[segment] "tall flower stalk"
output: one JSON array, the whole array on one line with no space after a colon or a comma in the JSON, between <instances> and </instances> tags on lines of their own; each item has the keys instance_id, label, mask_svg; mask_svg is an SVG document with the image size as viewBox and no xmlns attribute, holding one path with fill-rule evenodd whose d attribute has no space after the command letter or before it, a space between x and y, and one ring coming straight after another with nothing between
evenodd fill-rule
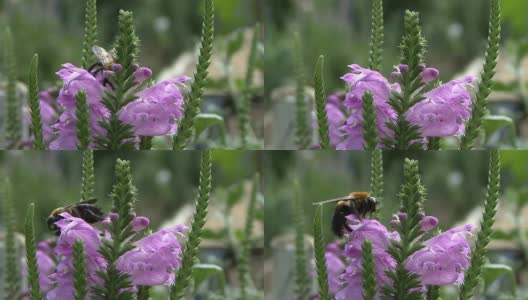
<instances>
[{"instance_id":1,"label":"tall flower stalk","mask_svg":"<svg viewBox=\"0 0 528 300\"><path fill-rule=\"evenodd\" d=\"M171 286L170 299L172 300L183 299L185 295L185 289L189 286L193 266L198 255L198 248L201 242L202 229L205 223L207 214L212 185L211 184L211 167L212 169L211 155L211 151L203 151L201 159L200 176L198 195L196 202L196 208L191 228L185 247L182 258L181 267L178 271L176 277L177 279L175 285Z\"/></svg>"},{"instance_id":2,"label":"tall flower stalk","mask_svg":"<svg viewBox=\"0 0 528 300\"><path fill-rule=\"evenodd\" d=\"M324 66L324 56L321 55L318 60L315 69L314 77L315 99L317 121L318 127L320 147L322 150L326 150L330 148L329 133L329 129L328 118L326 108L327 99L324 84L323 72Z\"/></svg>"},{"instance_id":3,"label":"tall flower stalk","mask_svg":"<svg viewBox=\"0 0 528 300\"><path fill-rule=\"evenodd\" d=\"M383 46L384 42L384 30L383 9L383 5L382 0L374 0L373 2L371 28L369 59L369 69L377 71L381 71L382 67Z\"/></svg>"},{"instance_id":4,"label":"tall flower stalk","mask_svg":"<svg viewBox=\"0 0 528 300\"><path fill-rule=\"evenodd\" d=\"M35 204L31 203L28 208L26 216L25 227L25 231L26 261L27 263L28 277L30 296L30 300L38 300L43 299L42 293L40 289L39 280L39 275L36 252L36 244L34 234L34 226L33 222L34 216L34 205Z\"/></svg>"},{"instance_id":5,"label":"tall flower stalk","mask_svg":"<svg viewBox=\"0 0 528 300\"><path fill-rule=\"evenodd\" d=\"M383 203L384 188L383 173L383 155L381 150L372 150L371 163L370 190L370 194L377 199L378 205L377 210L375 214L375 218L379 220L379 213L380 203Z\"/></svg>"},{"instance_id":6,"label":"tall flower stalk","mask_svg":"<svg viewBox=\"0 0 528 300\"><path fill-rule=\"evenodd\" d=\"M200 53L198 59L198 64L191 87L191 91L187 98L183 118L180 123L178 133L174 138L173 143L173 150L181 150L185 148L190 137L194 126L194 119L199 111L202 97L208 74L208 68L210 64L215 29L214 24L215 19L214 10L214 0L204 0L204 19L202 27L202 32Z\"/></svg>"},{"instance_id":7,"label":"tall flower stalk","mask_svg":"<svg viewBox=\"0 0 528 300\"><path fill-rule=\"evenodd\" d=\"M92 50L93 46L97 45L97 11L96 0L86 0L85 21L85 31L83 40L82 61L82 67L85 69L91 68L92 64L96 62L96 59Z\"/></svg>"},{"instance_id":8,"label":"tall flower stalk","mask_svg":"<svg viewBox=\"0 0 528 300\"><path fill-rule=\"evenodd\" d=\"M83 151L82 173L81 196L81 200L88 200L93 198L95 184L94 163L93 152L90 150Z\"/></svg>"},{"instance_id":9,"label":"tall flower stalk","mask_svg":"<svg viewBox=\"0 0 528 300\"><path fill-rule=\"evenodd\" d=\"M10 194L10 184L8 180L3 181L3 187L4 217L6 230L5 243L5 260L4 264L5 268L4 279L5 280L4 287L4 296L8 299L17 299L20 294L21 285L20 284L21 280L20 275L19 260L19 256L17 252L17 242L15 237L16 227L16 219L13 201Z\"/></svg>"},{"instance_id":10,"label":"tall flower stalk","mask_svg":"<svg viewBox=\"0 0 528 300\"><path fill-rule=\"evenodd\" d=\"M133 184L130 167L130 162L118 159L115 166L116 181L110 196L112 200L113 206L112 210L116 215L109 228L112 238L111 240L103 239L102 244L98 251L106 260L107 266L105 271L98 271L98 276L105 281L103 285L94 287L94 291L97 295L106 299L120 299L132 297L132 293L126 289L132 288L130 277L127 273L120 272L117 268L116 264L118 259L126 252L134 248L131 239L134 235L133 229L130 223L134 219L133 210L136 199L136 190Z\"/></svg>"},{"instance_id":11,"label":"tall flower stalk","mask_svg":"<svg viewBox=\"0 0 528 300\"><path fill-rule=\"evenodd\" d=\"M80 150L87 150L90 145L91 141L90 125L89 116L89 109L87 99L87 95L85 91L81 91L75 96L76 102L76 111L77 123L76 125L77 129L76 131L78 144L77 147Z\"/></svg>"},{"instance_id":12,"label":"tall flower stalk","mask_svg":"<svg viewBox=\"0 0 528 300\"><path fill-rule=\"evenodd\" d=\"M88 292L88 281L87 277L86 256L84 249L84 244L82 240L77 240L73 245L73 283L75 292L74 293L75 300L84 300Z\"/></svg>"},{"instance_id":13,"label":"tall flower stalk","mask_svg":"<svg viewBox=\"0 0 528 300\"><path fill-rule=\"evenodd\" d=\"M420 143L416 142L421 136L420 127L410 123L407 119L407 113L410 108L425 98L421 91L423 84L421 78L421 74L423 70L424 57L426 50L426 42L422 34L418 12L406 11L404 20L405 28L405 32L400 46L401 52L401 64L406 66L407 70L401 73L402 77L401 82L401 93L394 93L388 102L397 114L396 121L388 124L388 127L393 131L394 137L385 139L385 143L388 148L401 150L416 149L421 149Z\"/></svg>"},{"instance_id":14,"label":"tall flower stalk","mask_svg":"<svg viewBox=\"0 0 528 300\"><path fill-rule=\"evenodd\" d=\"M255 214L257 199L259 192L259 176L258 174L254 176L251 195L250 201L247 213L246 222L244 230L244 238L242 242L242 250L240 254L239 265L240 284L241 296L241 300L245 300L248 299L248 295L247 291L248 283L251 282L251 275L249 272L249 264L251 252L252 243L251 242L251 238L253 230L255 218Z\"/></svg>"},{"instance_id":15,"label":"tall flower stalk","mask_svg":"<svg viewBox=\"0 0 528 300\"><path fill-rule=\"evenodd\" d=\"M375 265L375 261L372 246L372 242L368 240L364 240L362 247L362 274L363 300L374 300L377 291L376 288Z\"/></svg>"},{"instance_id":16,"label":"tall flower stalk","mask_svg":"<svg viewBox=\"0 0 528 300\"><path fill-rule=\"evenodd\" d=\"M423 199L422 195L423 191L420 178L417 161L406 159L404 163L404 181L400 195L400 214L405 214L405 217L401 217L399 227L401 240L390 245L387 252L393 257L396 263L396 269L387 273L389 277L393 280L393 286L386 286L384 292L388 295L400 300L409 299L420 299L421 295L417 290L420 286L419 276L415 273L409 271L405 264L408 258L414 253L424 247L417 240L421 233L420 224L421 219L419 214L422 210L422 205Z\"/></svg>"},{"instance_id":17,"label":"tall flower stalk","mask_svg":"<svg viewBox=\"0 0 528 300\"><path fill-rule=\"evenodd\" d=\"M296 85L296 121L295 125L296 131L296 143L300 149L305 149L309 148L311 140L311 131L309 127L307 118L308 114L308 111L305 94L305 82L304 57L304 53L300 37L298 33L296 33L294 42Z\"/></svg>"},{"instance_id":18,"label":"tall flower stalk","mask_svg":"<svg viewBox=\"0 0 528 300\"><path fill-rule=\"evenodd\" d=\"M307 269L307 257L305 243L305 227L304 212L300 187L298 182L294 182L295 197L293 213L294 211L294 220L296 233L295 244L295 275L296 287L295 291L298 299L309 299L310 287Z\"/></svg>"},{"instance_id":19,"label":"tall flower stalk","mask_svg":"<svg viewBox=\"0 0 528 300\"><path fill-rule=\"evenodd\" d=\"M134 66L136 64L139 53L139 39L136 34L133 19L133 13L121 10L119 13L119 30L115 44L117 61L121 66L119 71L114 73L109 80L113 86L112 90L106 89L102 102L110 113L109 120L102 123L101 125L106 131L106 136L99 137L98 142L102 147L113 151L131 149L134 147L132 143L128 141L134 138L133 129L131 125L123 123L120 119L118 113L122 108L136 99L137 97L134 92L135 88L134 74L136 70Z\"/></svg>"},{"instance_id":20,"label":"tall flower stalk","mask_svg":"<svg viewBox=\"0 0 528 300\"><path fill-rule=\"evenodd\" d=\"M321 204L316 207L313 224L314 244L315 258L317 278L318 285L319 299L324 300L330 300L331 298L328 283L328 277L326 261L325 254L325 244L323 234L322 216L323 208Z\"/></svg>"},{"instance_id":21,"label":"tall flower stalk","mask_svg":"<svg viewBox=\"0 0 528 300\"><path fill-rule=\"evenodd\" d=\"M32 145L33 150L45 150L46 148L43 137L42 120L40 108L39 95L38 72L38 56L39 55L35 54L32 59L30 66L29 73L29 105L31 117L31 127L30 132L34 135Z\"/></svg>"},{"instance_id":22,"label":"tall flower stalk","mask_svg":"<svg viewBox=\"0 0 528 300\"><path fill-rule=\"evenodd\" d=\"M461 145L461 150L469 150L475 147L476 140L479 136L481 127L483 122L483 118L487 112L488 97L492 90L493 84L494 83L493 78L495 74L495 69L500 48L501 32L501 7L500 0L490 0L490 14L488 40L486 55L480 82L478 83L477 90L478 90L475 101L473 103L473 109L471 113L471 118L466 125L467 129L465 134L462 138Z\"/></svg>"},{"instance_id":23,"label":"tall flower stalk","mask_svg":"<svg viewBox=\"0 0 528 300\"><path fill-rule=\"evenodd\" d=\"M251 44L250 53L249 55L244 88L242 92L239 113L240 130L241 134L242 149L247 148L248 138L248 132L250 128L249 117L250 119L251 99L251 91L253 84L253 80L256 67L257 59L257 49L259 40L260 30L260 26L258 22L254 29L254 32Z\"/></svg>"},{"instance_id":24,"label":"tall flower stalk","mask_svg":"<svg viewBox=\"0 0 528 300\"><path fill-rule=\"evenodd\" d=\"M7 82L7 88L6 92L7 98L7 113L5 118L6 126L6 140L8 149L16 149L19 145L21 141L21 104L17 94L17 64L16 59L13 39L11 31L9 27L5 28L4 43L4 63L6 64Z\"/></svg>"},{"instance_id":25,"label":"tall flower stalk","mask_svg":"<svg viewBox=\"0 0 528 300\"><path fill-rule=\"evenodd\" d=\"M460 299L463 300L471 299L473 295L474 290L478 283L482 271L482 267L485 263L487 251L487 247L491 239L491 236L493 232L492 228L495 221L495 217L497 210L497 205L499 200L500 182L500 157L499 152L495 150L490 152L488 183L485 206L475 246L471 254L470 266L465 273L465 279L460 291Z\"/></svg>"}]
</instances>

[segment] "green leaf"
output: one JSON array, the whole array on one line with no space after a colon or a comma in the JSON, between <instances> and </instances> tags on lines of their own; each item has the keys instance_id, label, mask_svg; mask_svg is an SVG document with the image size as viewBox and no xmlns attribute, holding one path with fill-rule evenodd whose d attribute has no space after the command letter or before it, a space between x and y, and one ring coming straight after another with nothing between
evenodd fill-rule
<instances>
[{"instance_id":1,"label":"green leaf","mask_svg":"<svg viewBox=\"0 0 528 300\"><path fill-rule=\"evenodd\" d=\"M220 280L222 291L226 292L225 291L225 279L224 272L223 268L217 265L211 264L195 264L192 269L192 274L194 281L194 287L195 291L205 280L213 276L215 276Z\"/></svg>"},{"instance_id":2,"label":"green leaf","mask_svg":"<svg viewBox=\"0 0 528 300\"><path fill-rule=\"evenodd\" d=\"M493 115L488 115L483 118L483 127L485 134L485 142L488 143L489 139L496 131L505 127L509 127L511 132L510 141L515 146L515 138L516 134L515 127L513 119L507 116Z\"/></svg>"},{"instance_id":3,"label":"green leaf","mask_svg":"<svg viewBox=\"0 0 528 300\"><path fill-rule=\"evenodd\" d=\"M222 116L215 114L201 113L196 116L194 123L195 129L195 135L197 139L207 128L208 128L214 125L219 124L223 124L224 120Z\"/></svg>"},{"instance_id":4,"label":"green leaf","mask_svg":"<svg viewBox=\"0 0 528 300\"><path fill-rule=\"evenodd\" d=\"M512 284L513 289L512 292L514 296L516 293L516 280L515 275L511 267L507 265L501 264L485 264L482 269L482 277L484 281L484 287L486 292L491 285L491 284L497 280L500 276L506 275L510 277Z\"/></svg>"}]
</instances>

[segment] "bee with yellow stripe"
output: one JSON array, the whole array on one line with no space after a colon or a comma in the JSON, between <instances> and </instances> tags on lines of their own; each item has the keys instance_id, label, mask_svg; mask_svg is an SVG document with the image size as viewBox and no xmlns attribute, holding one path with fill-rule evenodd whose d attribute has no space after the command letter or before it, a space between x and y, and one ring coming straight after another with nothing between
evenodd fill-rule
<instances>
[{"instance_id":1,"label":"bee with yellow stripe","mask_svg":"<svg viewBox=\"0 0 528 300\"><path fill-rule=\"evenodd\" d=\"M60 220L65 218L59 214L66 212L73 216L73 217L80 218L90 224L96 223L102 221L104 218L104 214L100 208L95 205L97 199L88 199L90 200L81 201L75 204L64 207L57 208L51 212L47 220L47 224L49 229L55 232L56 236L60 235L60 229L55 223Z\"/></svg>"},{"instance_id":2,"label":"bee with yellow stripe","mask_svg":"<svg viewBox=\"0 0 528 300\"><path fill-rule=\"evenodd\" d=\"M370 196L368 192L352 192L347 196L314 203L314 205L318 205L330 203L335 203L336 205L332 220L332 230L337 236L342 237L347 231L351 232L352 230L347 223L347 216L353 214L360 218L370 215L375 212L378 202L374 197Z\"/></svg>"}]
</instances>

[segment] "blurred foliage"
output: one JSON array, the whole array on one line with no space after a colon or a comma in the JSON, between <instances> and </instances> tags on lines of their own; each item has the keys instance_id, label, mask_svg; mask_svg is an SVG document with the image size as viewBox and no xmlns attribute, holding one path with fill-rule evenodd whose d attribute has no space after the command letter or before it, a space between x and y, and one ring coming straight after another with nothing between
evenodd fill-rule
<instances>
[{"instance_id":1,"label":"blurred foliage","mask_svg":"<svg viewBox=\"0 0 528 300\"><path fill-rule=\"evenodd\" d=\"M55 73L63 63L68 62L80 65L84 19L84 1L74 0L33 0L23 1L5 0L0 3L0 27L10 23L13 30L19 64L19 75L21 80L25 80L31 57L35 52L40 54L39 78L48 82L57 80ZM152 68L155 74L184 51L192 48L199 39L201 24L201 16L200 1L140 0L118 0L114 1L98 1L98 15L99 39L101 46L110 48L117 30L117 17L119 9L134 11L135 23L142 45L140 59L141 64ZM254 1L230 0L228 1L216 1L217 23L217 32L220 36L238 28L254 24L258 10Z\"/></svg>"},{"instance_id":2,"label":"blurred foliage","mask_svg":"<svg viewBox=\"0 0 528 300\"><path fill-rule=\"evenodd\" d=\"M133 180L138 189L137 213L149 218L154 229L164 221L174 216L180 207L194 201L197 191L200 151L174 152L164 151L117 153L94 151L96 188L95 196L104 210L108 211L111 207L109 195L114 180L113 176L116 158L127 159L131 161ZM18 230L22 233L23 217L29 203L35 202L35 227L37 240L42 239L44 235L49 235L45 221L50 212L55 208L75 203L80 200L82 152L35 152L3 151L0 155L0 172L10 177L12 184L12 194L15 200ZM213 188L221 189L252 177L255 172L258 159L257 153L232 151L214 151L213 156Z\"/></svg>"},{"instance_id":3,"label":"blurred foliage","mask_svg":"<svg viewBox=\"0 0 528 300\"><path fill-rule=\"evenodd\" d=\"M371 1L367 0L280 0L271 0L266 12L267 33L266 38L267 51L266 56L266 94L275 88L293 81L293 59L291 34L295 31L300 32L305 52L305 62L307 74L311 74L318 55L323 54L327 57L326 79L329 93L345 86L339 78L348 71L347 65L354 63L366 65L368 57L368 39L370 31L370 17ZM385 37L384 74L389 74L393 65L398 63L399 52L397 48L403 29L403 13L405 9L416 10L420 12L425 37L428 41L428 51L425 62L441 70L441 79L446 82L451 76L465 68L468 63L476 57L484 55L488 16L488 2L480 0L454 1L401 0L403 1L384 1L385 19ZM527 26L525 14L528 4L525 0L503 0L504 12L504 30L505 39L514 36L525 36Z\"/></svg>"}]
</instances>

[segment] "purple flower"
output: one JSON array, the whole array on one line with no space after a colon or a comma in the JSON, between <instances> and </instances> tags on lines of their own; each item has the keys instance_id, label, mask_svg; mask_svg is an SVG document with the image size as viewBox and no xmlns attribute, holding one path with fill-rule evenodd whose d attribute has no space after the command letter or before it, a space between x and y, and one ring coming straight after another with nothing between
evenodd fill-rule
<instances>
[{"instance_id":1,"label":"purple flower","mask_svg":"<svg viewBox=\"0 0 528 300\"><path fill-rule=\"evenodd\" d=\"M466 87L468 85L474 81L474 77L467 77L460 80L453 80L445 84L426 93L425 94L426 99L411 107L407 114L407 120L412 123L418 125L421 129L423 136L428 137L457 136L463 135L465 131L465 122L470 119L471 105L471 97Z\"/></svg>"},{"instance_id":2,"label":"purple flower","mask_svg":"<svg viewBox=\"0 0 528 300\"><path fill-rule=\"evenodd\" d=\"M332 144L339 150L360 150L364 148L362 106L362 96L368 91L373 94L376 117L378 140L393 137L394 133L386 125L395 121L398 116L388 102L393 93L401 93L401 89L398 83L391 84L385 77L378 72L363 68L356 64L350 66L353 71L346 74L341 78L349 85L349 89L344 100L332 101L328 100L327 111L330 126L329 133ZM423 138L430 137L459 136L463 134L465 129L465 122L469 119L471 110L471 97L467 88L475 79L470 76L460 80L453 80L424 94L426 98L409 109L405 118L410 122L420 127ZM437 79L440 72L434 68L428 68L424 65L420 75L423 82L427 84ZM402 73L408 72L408 67L400 64L391 75L395 79L399 79ZM379 143L378 148L383 147Z\"/></svg>"},{"instance_id":3,"label":"purple flower","mask_svg":"<svg viewBox=\"0 0 528 300\"><path fill-rule=\"evenodd\" d=\"M141 136L151 136L174 135L177 131L177 126L176 121L182 119L183 103L183 96L177 84L182 84L191 78L183 76L174 80L166 80L144 90L137 94L139 98L125 106L119 113L119 117L121 121L134 127L135 134Z\"/></svg>"},{"instance_id":4,"label":"purple flower","mask_svg":"<svg viewBox=\"0 0 528 300\"><path fill-rule=\"evenodd\" d=\"M54 139L50 144L50 150L77 150L76 125L77 121L75 113L76 105L75 97L79 91L85 91L87 95L92 142L89 148L94 149L96 137L106 136L106 131L100 124L107 121L111 114L102 101L105 91L113 88L105 83L105 79L121 71L122 67L116 63L110 70L105 70L101 73L94 74L68 63L63 65L63 68L56 73L63 80L63 86L57 99L63 110L58 120L51 128ZM177 131L177 121L182 118L183 104L183 96L178 85L183 83L190 78L184 76L171 80L167 80L145 89L136 91L138 98L125 106L117 113L121 121L132 126L136 136L151 136L174 135ZM137 90L142 88L145 81L152 77L152 71L148 68L135 65L136 70L133 75Z\"/></svg>"},{"instance_id":5,"label":"purple flower","mask_svg":"<svg viewBox=\"0 0 528 300\"><path fill-rule=\"evenodd\" d=\"M392 281L385 272L395 270L396 264L393 258L386 252L391 242L400 240L398 232L389 232L379 221L366 219L360 220L351 214L348 218L353 231L349 235L348 241L341 255L346 259L347 265L344 273L340 276L340 280L345 283L344 288L336 294L336 300L355 299L362 299L361 248L363 241L367 239L371 241L375 258L375 269L378 291L384 285L391 285ZM460 227L454 228L423 242L424 248L411 255L405 263L407 269L419 275L420 280L423 285L447 285L461 283L463 279L464 270L468 268L470 248L467 238L472 228L471 224ZM431 229L437 225L438 221L435 217L425 216L421 223L422 229Z\"/></svg>"},{"instance_id":6,"label":"purple flower","mask_svg":"<svg viewBox=\"0 0 528 300\"><path fill-rule=\"evenodd\" d=\"M117 267L120 271L128 273L132 278L133 285L170 285L174 283L175 277L174 271L180 267L182 248L176 234L180 234L186 227L181 225L170 228L161 230L142 239L134 243L136 248L122 255L117 262Z\"/></svg>"},{"instance_id":7,"label":"purple flower","mask_svg":"<svg viewBox=\"0 0 528 300\"><path fill-rule=\"evenodd\" d=\"M421 283L425 285L446 285L462 283L464 276L464 270L469 267L469 261L470 247L467 238L473 228L470 224L451 229L428 240L423 243L424 248L416 252L410 256L406 263L406 267L410 271L420 275Z\"/></svg>"}]
</instances>

